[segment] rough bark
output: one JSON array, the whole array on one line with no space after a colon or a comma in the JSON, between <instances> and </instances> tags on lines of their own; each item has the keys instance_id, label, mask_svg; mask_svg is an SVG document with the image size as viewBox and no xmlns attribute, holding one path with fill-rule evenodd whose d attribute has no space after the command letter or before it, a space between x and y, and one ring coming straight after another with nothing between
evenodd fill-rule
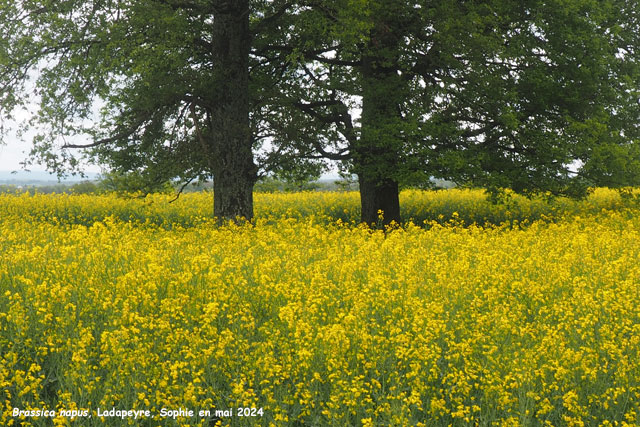
<instances>
[{"instance_id":1,"label":"rough bark","mask_svg":"<svg viewBox=\"0 0 640 427\"><path fill-rule=\"evenodd\" d=\"M381 225L386 225L393 221L400 222L401 218L400 213L399 194L398 183L393 180L389 180L373 182L366 181L366 177L360 176L359 181L362 213L361 217L363 222L372 225L378 225L379 219L379 212L381 212L382 218Z\"/></svg>"},{"instance_id":2,"label":"rough bark","mask_svg":"<svg viewBox=\"0 0 640 427\"><path fill-rule=\"evenodd\" d=\"M361 204L361 222L371 225L378 225L382 215L382 225L387 225L393 221L400 223L399 184L393 177L398 165L396 146L390 138L394 138L383 127L391 113L382 100L377 100L365 91L363 98L362 125L362 133L354 158L354 164L358 175Z\"/></svg>"},{"instance_id":3,"label":"rough bark","mask_svg":"<svg viewBox=\"0 0 640 427\"><path fill-rule=\"evenodd\" d=\"M232 2L224 1L218 2L212 30L213 57L217 78L214 101L211 111L211 165L214 178L214 214L217 218L237 220L241 218L248 220L253 219L253 187L257 178L257 168L253 160L249 114L250 107L249 90L249 57L251 42L251 35L249 25L249 0L237 0Z\"/></svg>"},{"instance_id":4,"label":"rough bark","mask_svg":"<svg viewBox=\"0 0 640 427\"><path fill-rule=\"evenodd\" d=\"M370 225L379 223L379 212L382 211L383 226L393 221L401 222L399 199L399 186L396 178L401 137L398 123L400 119L398 107L402 83L397 71L399 35L393 31L393 25L388 22L394 18L391 14L380 14L371 32L370 42L360 68L363 82L363 98L361 122L362 130L360 138L354 151L354 166L359 179L362 211L361 221Z\"/></svg>"}]
</instances>

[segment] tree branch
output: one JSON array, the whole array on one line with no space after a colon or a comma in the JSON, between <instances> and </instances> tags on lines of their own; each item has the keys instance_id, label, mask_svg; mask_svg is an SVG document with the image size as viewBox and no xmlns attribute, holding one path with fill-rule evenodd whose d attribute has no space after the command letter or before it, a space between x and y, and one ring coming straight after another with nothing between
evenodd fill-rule
<instances>
[{"instance_id":1,"label":"tree branch","mask_svg":"<svg viewBox=\"0 0 640 427\"><path fill-rule=\"evenodd\" d=\"M309 58L325 64L333 65L350 66L358 66L362 65L362 60L355 61L351 61L343 60L336 58L328 58L317 55L313 55L308 57Z\"/></svg>"},{"instance_id":2,"label":"tree branch","mask_svg":"<svg viewBox=\"0 0 640 427\"><path fill-rule=\"evenodd\" d=\"M268 25L275 21L276 22L286 13L289 8L293 6L294 2L286 1L280 8L275 11L272 15L265 17L258 22L252 30L252 32L254 35L262 33Z\"/></svg>"},{"instance_id":3,"label":"tree branch","mask_svg":"<svg viewBox=\"0 0 640 427\"><path fill-rule=\"evenodd\" d=\"M111 143L127 138L133 134L139 129L142 124L150 118L150 114L146 114L137 121L137 122L123 131L118 133L112 137L101 139L89 144L64 144L61 148L65 149L67 148L82 149L91 148L102 145Z\"/></svg>"},{"instance_id":4,"label":"tree branch","mask_svg":"<svg viewBox=\"0 0 640 427\"><path fill-rule=\"evenodd\" d=\"M200 125L199 120L196 113L196 106L193 102L190 105L190 110L192 118L196 130L196 134L199 141L203 150L203 154L207 157L207 163L209 166L211 172L213 172L213 164L210 151L201 129Z\"/></svg>"},{"instance_id":5,"label":"tree branch","mask_svg":"<svg viewBox=\"0 0 640 427\"><path fill-rule=\"evenodd\" d=\"M196 176L194 176L186 181L181 187L174 198L167 203L172 203L176 201L182 193L187 186L194 180L198 177Z\"/></svg>"}]
</instances>

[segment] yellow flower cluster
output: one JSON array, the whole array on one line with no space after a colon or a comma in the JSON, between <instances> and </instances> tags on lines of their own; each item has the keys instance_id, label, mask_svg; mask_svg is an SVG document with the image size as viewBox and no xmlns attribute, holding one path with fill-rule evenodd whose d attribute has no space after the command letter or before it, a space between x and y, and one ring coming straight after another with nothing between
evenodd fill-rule
<instances>
[{"instance_id":1,"label":"yellow flower cluster","mask_svg":"<svg viewBox=\"0 0 640 427\"><path fill-rule=\"evenodd\" d=\"M479 192L461 191L454 193L405 192L403 201L417 212L439 206L456 206L442 226L435 220L423 227L410 224L382 231L322 219L304 211L313 205L326 215L333 203L352 217L355 202L340 194L265 195L255 224L214 226L203 213L212 203L203 195L190 195L169 206L159 195L143 200L125 200L110 196L0 196L0 425L52 425L45 416L13 416L14 411L55 411L55 425L215 425L215 418L197 415L200 410L232 410L232 416L218 416L218 425L417 426L474 425L519 426L640 425L640 209L605 210L606 204L622 203L606 189L558 215L556 221L534 221L524 226L460 226L465 204L483 206ZM104 415L115 407L115 411L150 411L147 420ZM195 416L160 417L163 410L195 410ZM64 417L61 411L87 411L90 416ZM253 416L241 416L237 408L255 408ZM165 216L167 222L146 220L144 215Z\"/></svg>"},{"instance_id":2,"label":"yellow flower cluster","mask_svg":"<svg viewBox=\"0 0 640 427\"><path fill-rule=\"evenodd\" d=\"M23 193L19 194L0 193L0 217L17 216L30 221L42 221L88 225L112 217L121 221L157 225L164 228L189 227L203 224L211 220L213 209L213 193L189 193L181 195L176 201L173 195L159 194L124 197L112 194L100 195L63 194L53 197L48 195ZM603 209L614 210L632 206L638 207L639 192L628 190L622 193L614 190L600 188L593 191L585 201L576 201L565 198L548 199L543 196L530 199L514 194L506 194L505 203L492 204L483 190L461 189L434 191L406 190L400 194L402 219L419 224L434 222L445 224L452 220L465 225L475 224L483 226L537 220L554 221L568 215L597 213ZM304 192L300 193L260 193L255 195L255 217L274 222L283 217L302 219L312 218L318 222L330 223L339 220L345 223L356 224L360 218L360 200L358 192Z\"/></svg>"}]
</instances>

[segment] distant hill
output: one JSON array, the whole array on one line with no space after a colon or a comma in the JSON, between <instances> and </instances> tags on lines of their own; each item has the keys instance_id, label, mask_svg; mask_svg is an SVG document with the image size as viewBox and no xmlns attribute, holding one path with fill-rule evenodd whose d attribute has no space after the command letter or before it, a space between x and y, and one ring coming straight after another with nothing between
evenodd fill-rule
<instances>
[{"instance_id":1,"label":"distant hill","mask_svg":"<svg viewBox=\"0 0 640 427\"><path fill-rule=\"evenodd\" d=\"M20 170L13 172L12 171L0 170L0 185L20 187L37 187L67 185L71 186L83 181L99 181L102 176L98 173L92 172L86 173L86 177L76 176L70 176L58 180L56 175L41 170L29 171ZM357 191L357 180L355 179L351 182L343 181L337 174L326 174L314 183L310 183L305 187L298 188L298 190L340 191L347 190ZM261 181L256 184L255 191L288 191L296 190L295 186L288 188L289 186L283 182L271 179L272 180ZM449 188L456 187L454 183L447 181L437 179L433 179L433 183L440 188ZM207 185L187 189L187 191L199 191Z\"/></svg>"},{"instance_id":2,"label":"distant hill","mask_svg":"<svg viewBox=\"0 0 640 427\"><path fill-rule=\"evenodd\" d=\"M52 174L45 171L31 171L19 170L15 172L0 170L0 184L19 185L49 185L59 183L74 183L87 180L96 180L99 178L99 174L95 173L86 173L87 177L85 178L78 176L70 176L59 180L55 174Z\"/></svg>"}]
</instances>

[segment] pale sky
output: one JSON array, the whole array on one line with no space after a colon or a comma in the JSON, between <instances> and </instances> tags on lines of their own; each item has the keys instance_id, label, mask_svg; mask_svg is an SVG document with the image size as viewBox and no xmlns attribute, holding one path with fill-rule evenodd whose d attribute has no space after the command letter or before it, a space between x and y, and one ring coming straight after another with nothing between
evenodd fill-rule
<instances>
[{"instance_id":1,"label":"pale sky","mask_svg":"<svg viewBox=\"0 0 640 427\"><path fill-rule=\"evenodd\" d=\"M5 171L19 170L21 168L19 163L25 157L22 153L23 150L28 151L28 147L14 141L14 142L7 145L0 145L0 170Z\"/></svg>"},{"instance_id":2,"label":"pale sky","mask_svg":"<svg viewBox=\"0 0 640 427\"><path fill-rule=\"evenodd\" d=\"M0 144L0 170L4 171L21 170L20 163L27 155L22 153L24 152L28 153L30 149L30 144L26 143L21 143L15 134L15 130L18 124L16 121L7 121L4 119L0 118L0 128L4 128L7 134L2 136L5 144ZM26 111L18 111L14 113L17 120L23 120L29 117L29 113Z\"/></svg>"},{"instance_id":3,"label":"pale sky","mask_svg":"<svg viewBox=\"0 0 640 427\"><path fill-rule=\"evenodd\" d=\"M3 139L6 144L0 144L0 171L7 171L22 170L21 162L25 160L32 147L31 141L35 132L29 132L20 139L15 132L20 122L28 119L35 108L34 104L30 104L26 107L33 111L25 110L19 110L15 112L16 121L3 121L2 125L8 130ZM28 169L34 171L45 171L45 166L33 163ZM86 166L83 171L86 172L100 172L100 168L95 166Z\"/></svg>"},{"instance_id":4,"label":"pale sky","mask_svg":"<svg viewBox=\"0 0 640 427\"><path fill-rule=\"evenodd\" d=\"M21 170L23 169L20 164L27 156L31 149L31 143L29 134L26 136L23 141L16 137L14 133L8 133L5 138L6 145L0 144L0 171L6 171ZM83 172L100 172L100 168L94 165L83 167ZM34 163L27 169L34 171L44 171L46 167Z\"/></svg>"}]
</instances>

